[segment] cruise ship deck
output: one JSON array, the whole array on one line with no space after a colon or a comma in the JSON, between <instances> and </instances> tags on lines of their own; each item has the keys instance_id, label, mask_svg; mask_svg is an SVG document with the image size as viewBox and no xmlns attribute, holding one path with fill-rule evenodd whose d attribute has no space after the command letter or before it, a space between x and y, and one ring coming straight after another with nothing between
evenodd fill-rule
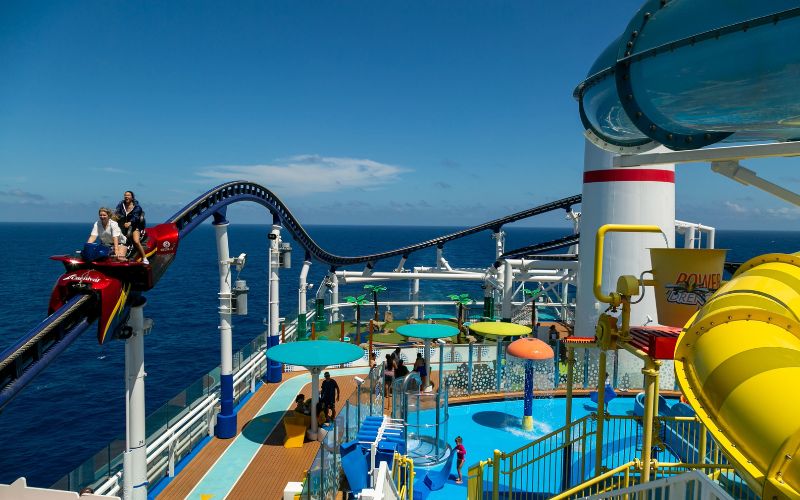
<instances>
[{"instance_id":1,"label":"cruise ship deck","mask_svg":"<svg viewBox=\"0 0 800 500\"><path fill-rule=\"evenodd\" d=\"M311 394L310 375L306 371L285 372L283 380L280 384L264 384L238 408L237 437L230 439L212 438L200 449L190 455L176 468L177 476L166 481L150 494L159 499L189 498L194 499L231 498L249 498L253 492L259 492L259 498L272 499L282 498L287 482L301 482L319 450L320 442L306 439L301 448L284 448L285 429L281 423L287 411L291 411L298 393ZM337 382L342 396L335 406L338 415L347 402L347 395L355 393L357 386L353 376L366 374L367 368L330 369L331 375ZM439 383L434 373L431 378L435 385Z\"/></svg>"}]
</instances>

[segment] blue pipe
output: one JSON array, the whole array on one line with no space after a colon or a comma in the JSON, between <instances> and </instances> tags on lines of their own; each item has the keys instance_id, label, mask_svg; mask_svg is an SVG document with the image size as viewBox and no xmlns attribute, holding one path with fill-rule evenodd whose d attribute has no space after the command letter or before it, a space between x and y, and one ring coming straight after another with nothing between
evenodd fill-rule
<instances>
[{"instance_id":1,"label":"blue pipe","mask_svg":"<svg viewBox=\"0 0 800 500\"><path fill-rule=\"evenodd\" d=\"M645 150L662 144L673 150L697 149L718 142L783 141L800 139L800 53L793 48L800 46L800 3L796 0L772 0L764 3L745 0L647 0L629 23L625 31L601 53L591 68L587 78L574 90L587 136L606 149Z\"/></svg>"}]
</instances>

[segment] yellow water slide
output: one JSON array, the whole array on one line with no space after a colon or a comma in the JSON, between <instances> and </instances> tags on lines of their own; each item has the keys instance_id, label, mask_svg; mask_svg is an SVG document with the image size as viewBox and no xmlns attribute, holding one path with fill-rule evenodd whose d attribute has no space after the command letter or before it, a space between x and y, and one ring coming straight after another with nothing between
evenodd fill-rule
<instances>
[{"instance_id":1,"label":"yellow water slide","mask_svg":"<svg viewBox=\"0 0 800 500\"><path fill-rule=\"evenodd\" d=\"M743 264L732 279L721 287L687 323L678 341L675 353L675 367L680 387L691 405L754 490L764 498L800 498L800 363L800 252L795 254L768 254L757 257Z\"/></svg>"}]
</instances>

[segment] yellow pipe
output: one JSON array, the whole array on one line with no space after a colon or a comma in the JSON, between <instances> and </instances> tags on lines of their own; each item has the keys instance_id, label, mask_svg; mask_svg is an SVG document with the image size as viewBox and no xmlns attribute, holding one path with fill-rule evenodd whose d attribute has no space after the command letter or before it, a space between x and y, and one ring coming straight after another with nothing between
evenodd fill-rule
<instances>
[{"instance_id":1,"label":"yellow pipe","mask_svg":"<svg viewBox=\"0 0 800 500\"><path fill-rule=\"evenodd\" d=\"M604 239L606 233L611 232L625 232L636 233L640 232L663 233L660 227L652 225L636 225L606 224L599 228L596 235L596 240L594 260L594 267L595 271L594 278L594 285L593 292L598 301L618 306L619 304L619 297L617 294L607 295L602 292L602 270Z\"/></svg>"},{"instance_id":2,"label":"yellow pipe","mask_svg":"<svg viewBox=\"0 0 800 500\"><path fill-rule=\"evenodd\" d=\"M500 464L502 453L501 451L496 449L493 454L493 475L492 496L492 500L499 500Z\"/></svg>"},{"instance_id":3,"label":"yellow pipe","mask_svg":"<svg viewBox=\"0 0 800 500\"><path fill-rule=\"evenodd\" d=\"M767 254L744 263L731 280L722 286L686 325L678 341L675 354L676 375L683 393L702 421L754 491L764 498L800 498L800 399L795 395L800 383L800 254Z\"/></svg>"},{"instance_id":4,"label":"yellow pipe","mask_svg":"<svg viewBox=\"0 0 800 500\"><path fill-rule=\"evenodd\" d=\"M573 388L574 366L576 361L574 347L568 344L567 351L567 384L565 398L566 396L566 417L565 422L567 425L567 443L571 441L570 431L571 427L569 425L572 421L572 402Z\"/></svg>"},{"instance_id":5,"label":"yellow pipe","mask_svg":"<svg viewBox=\"0 0 800 500\"><path fill-rule=\"evenodd\" d=\"M657 406L657 400L654 406L653 401L656 399L656 383L657 369L656 362L648 358L645 361L645 366L642 371L644 376L645 396L643 422L642 467L642 483L648 482L650 478L651 468L653 433L654 407Z\"/></svg>"}]
</instances>

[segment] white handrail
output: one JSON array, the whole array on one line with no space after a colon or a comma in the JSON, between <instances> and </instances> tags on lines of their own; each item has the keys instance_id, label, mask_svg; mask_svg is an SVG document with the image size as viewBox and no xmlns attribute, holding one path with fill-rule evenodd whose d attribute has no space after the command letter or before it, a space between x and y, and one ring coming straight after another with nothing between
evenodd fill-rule
<instances>
[{"instance_id":1,"label":"white handrail","mask_svg":"<svg viewBox=\"0 0 800 500\"><path fill-rule=\"evenodd\" d=\"M693 470L679 475L664 478L622 489L606 492L588 497L594 500L605 500L635 498L631 493L651 492L653 495L643 495L647 498L656 498L660 492L660 498L687 498L688 485L693 485L691 498L699 500L727 500L733 498L705 475L697 470Z\"/></svg>"},{"instance_id":2,"label":"white handrail","mask_svg":"<svg viewBox=\"0 0 800 500\"><path fill-rule=\"evenodd\" d=\"M163 434L147 447L147 463L149 464L175 440L181 436L183 431L189 428L201 418L205 416L212 407L219 401L219 397L214 395L210 395L185 416L168 431Z\"/></svg>"}]
</instances>

